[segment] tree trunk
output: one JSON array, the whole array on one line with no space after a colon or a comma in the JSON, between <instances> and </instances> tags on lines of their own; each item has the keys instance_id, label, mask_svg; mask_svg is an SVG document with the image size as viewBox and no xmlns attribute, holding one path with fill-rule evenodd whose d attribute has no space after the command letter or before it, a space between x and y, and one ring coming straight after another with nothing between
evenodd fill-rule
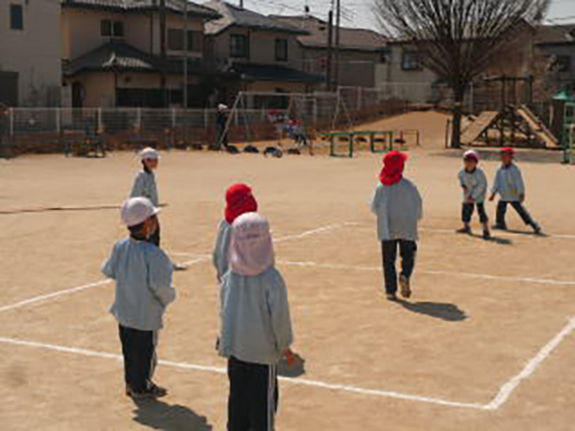
<instances>
[{"instance_id":1,"label":"tree trunk","mask_svg":"<svg viewBox=\"0 0 575 431\"><path fill-rule=\"evenodd\" d=\"M453 118L452 125L451 148L456 149L461 148L461 135L462 113L462 108L463 98L464 92L460 92L456 91L454 95L454 99Z\"/></svg>"}]
</instances>

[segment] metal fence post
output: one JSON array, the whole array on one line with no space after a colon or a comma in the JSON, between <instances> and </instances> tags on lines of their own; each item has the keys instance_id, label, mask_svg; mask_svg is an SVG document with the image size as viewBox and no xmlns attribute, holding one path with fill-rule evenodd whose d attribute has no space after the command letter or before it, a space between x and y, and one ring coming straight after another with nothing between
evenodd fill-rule
<instances>
[{"instance_id":1,"label":"metal fence post","mask_svg":"<svg viewBox=\"0 0 575 431\"><path fill-rule=\"evenodd\" d=\"M102 132L103 131L102 116L102 108L98 108L97 111L97 129L98 133Z\"/></svg>"},{"instance_id":2,"label":"metal fence post","mask_svg":"<svg viewBox=\"0 0 575 431\"><path fill-rule=\"evenodd\" d=\"M13 137L14 135L14 108L9 108L9 122L10 136Z\"/></svg>"},{"instance_id":3,"label":"metal fence post","mask_svg":"<svg viewBox=\"0 0 575 431\"><path fill-rule=\"evenodd\" d=\"M59 133L61 132L61 112L59 108L54 108L56 112L56 132Z\"/></svg>"}]
</instances>

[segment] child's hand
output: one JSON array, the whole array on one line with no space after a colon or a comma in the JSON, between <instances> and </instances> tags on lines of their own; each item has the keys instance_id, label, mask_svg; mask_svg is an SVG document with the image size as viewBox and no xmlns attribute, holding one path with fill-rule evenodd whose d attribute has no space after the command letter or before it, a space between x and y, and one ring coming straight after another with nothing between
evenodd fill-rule
<instances>
[{"instance_id":1,"label":"child's hand","mask_svg":"<svg viewBox=\"0 0 575 431\"><path fill-rule=\"evenodd\" d=\"M524 194L520 194L519 196L519 200L522 204L525 200L525 194L523 193Z\"/></svg>"},{"instance_id":2,"label":"child's hand","mask_svg":"<svg viewBox=\"0 0 575 431\"><path fill-rule=\"evenodd\" d=\"M293 351L289 348L284 351L283 355L287 362L288 366L290 366L290 367L296 364L297 360L297 358Z\"/></svg>"},{"instance_id":3,"label":"child's hand","mask_svg":"<svg viewBox=\"0 0 575 431\"><path fill-rule=\"evenodd\" d=\"M495 200L495 196L497 195L493 194L489 197L489 201L493 201Z\"/></svg>"}]
</instances>

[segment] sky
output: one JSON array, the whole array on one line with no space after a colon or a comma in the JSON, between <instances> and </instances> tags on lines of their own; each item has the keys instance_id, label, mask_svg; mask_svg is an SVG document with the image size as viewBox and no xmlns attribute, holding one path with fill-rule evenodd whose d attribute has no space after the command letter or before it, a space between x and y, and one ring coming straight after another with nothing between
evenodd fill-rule
<instances>
[{"instance_id":1,"label":"sky","mask_svg":"<svg viewBox=\"0 0 575 431\"><path fill-rule=\"evenodd\" d=\"M309 5L312 14L321 18L326 17L330 7L331 0L244 0L244 7L262 12L260 13L287 15L302 14L304 10L305 4ZM341 0L343 11L343 25L351 27L364 27L378 29L371 9L372 0ZM552 4L548 16L548 24L557 24L575 22L575 0L552 0ZM240 0L227 0L231 3L239 3Z\"/></svg>"}]
</instances>

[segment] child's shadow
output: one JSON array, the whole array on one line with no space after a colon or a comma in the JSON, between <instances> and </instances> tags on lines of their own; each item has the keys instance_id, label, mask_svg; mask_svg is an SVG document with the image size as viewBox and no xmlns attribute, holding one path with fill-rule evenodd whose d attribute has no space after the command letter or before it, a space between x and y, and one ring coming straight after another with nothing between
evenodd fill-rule
<instances>
[{"instance_id":1,"label":"child's shadow","mask_svg":"<svg viewBox=\"0 0 575 431\"><path fill-rule=\"evenodd\" d=\"M532 231L520 230L512 229L508 229L505 231L511 234L527 236L545 238L549 236L543 232L537 233Z\"/></svg>"},{"instance_id":2,"label":"child's shadow","mask_svg":"<svg viewBox=\"0 0 575 431\"><path fill-rule=\"evenodd\" d=\"M425 315L446 321L453 322L458 322L466 320L468 318L467 314L456 305L447 303L425 302L409 302L398 298L397 303L399 304L404 308L412 312Z\"/></svg>"},{"instance_id":3,"label":"child's shadow","mask_svg":"<svg viewBox=\"0 0 575 431\"><path fill-rule=\"evenodd\" d=\"M291 365L291 366L287 364L287 362L285 358L279 362L277 370L278 376L290 378L295 378L300 377L305 374L305 359L299 355L295 353L296 360L295 364Z\"/></svg>"},{"instance_id":4,"label":"child's shadow","mask_svg":"<svg viewBox=\"0 0 575 431\"><path fill-rule=\"evenodd\" d=\"M134 421L155 430L174 431L212 431L213 427L208 422L206 417L199 415L187 407L179 405L170 405L164 402L157 400L143 400L134 402L136 406Z\"/></svg>"},{"instance_id":5,"label":"child's shadow","mask_svg":"<svg viewBox=\"0 0 575 431\"><path fill-rule=\"evenodd\" d=\"M471 233L472 234L468 234L473 238L478 239L480 239L487 242L492 242L501 245L512 245L513 241L509 239L502 238L494 236L491 236L491 238L487 240L484 239L482 235Z\"/></svg>"}]
</instances>

